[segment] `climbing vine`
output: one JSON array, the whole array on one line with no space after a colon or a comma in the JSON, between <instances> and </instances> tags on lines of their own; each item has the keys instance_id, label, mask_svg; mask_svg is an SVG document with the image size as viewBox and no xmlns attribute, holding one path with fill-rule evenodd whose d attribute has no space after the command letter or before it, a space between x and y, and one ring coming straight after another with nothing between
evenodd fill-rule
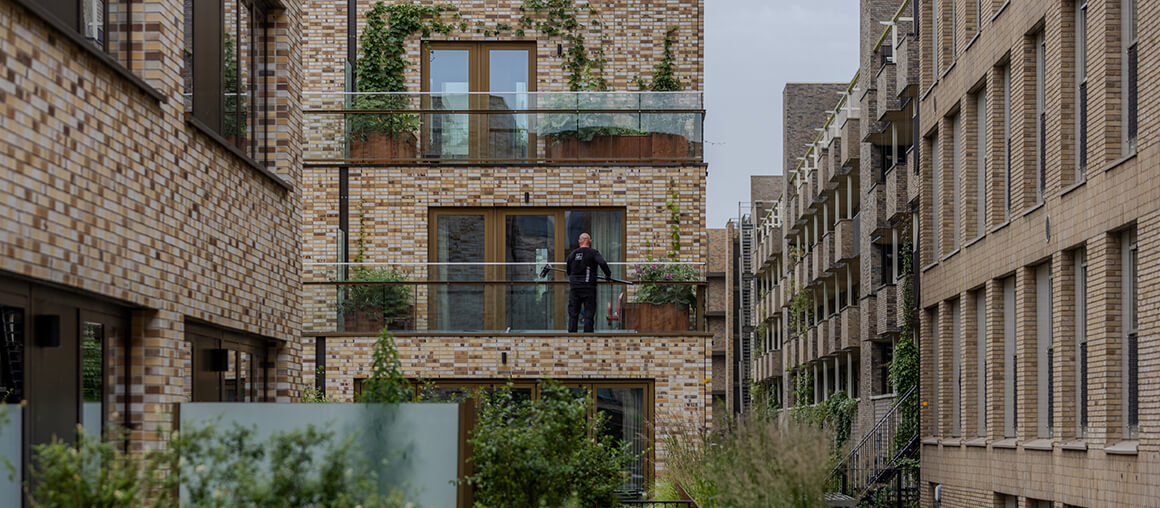
<instances>
[{"instance_id":1,"label":"climbing vine","mask_svg":"<svg viewBox=\"0 0 1160 508\"><path fill-rule=\"evenodd\" d=\"M352 100L352 108L362 110L394 110L405 109L409 106L407 97L396 93L406 91L406 70L409 63L405 57L407 39L417 33L425 39L435 33L450 34L456 26L443 18L449 14L459 17L456 7L449 5L420 5L409 3L386 4L378 0L366 14L366 24L360 36L360 55L356 65L357 91L389 93L376 95L357 95ZM364 140L369 132L399 134L413 131L419 127L419 116L410 114L361 114L350 117L351 134Z\"/></svg>"},{"instance_id":2,"label":"climbing vine","mask_svg":"<svg viewBox=\"0 0 1160 508\"><path fill-rule=\"evenodd\" d=\"M812 401L814 393L814 376L809 365L803 364L788 371L788 377L793 379L794 406L790 410L790 416L796 421L826 428L833 432L833 440L830 452L832 457L837 458L843 453L843 449L850 437L853 423L858 407L858 401L852 398L843 390L837 390L824 400L815 404L808 404L807 401Z\"/></svg>"},{"instance_id":3,"label":"climbing vine","mask_svg":"<svg viewBox=\"0 0 1160 508\"><path fill-rule=\"evenodd\" d=\"M652 80L648 82L639 77L635 78L635 82L641 89L655 91L680 91L683 87L679 79L674 72L674 59L672 47L675 41L678 28L674 26L666 30L663 42L663 51L661 60L654 67Z\"/></svg>"},{"instance_id":4,"label":"climbing vine","mask_svg":"<svg viewBox=\"0 0 1160 508\"><path fill-rule=\"evenodd\" d=\"M778 390L771 382L755 382L750 380L750 396L754 412L760 418L767 420L772 419L781 408L781 403Z\"/></svg>"},{"instance_id":5,"label":"climbing vine","mask_svg":"<svg viewBox=\"0 0 1160 508\"><path fill-rule=\"evenodd\" d=\"M589 49L585 32L590 26L599 29L603 26L599 12L588 2L578 5L572 0L525 0L520 8L522 13L515 34L519 37L524 37L526 29L534 29L549 37L562 36L567 44L564 56L563 69L567 76L570 91L607 91L607 83L604 77L606 59L603 47L606 37L602 33L599 37L599 45ZM579 13L586 13L591 20L587 26L578 19Z\"/></svg>"},{"instance_id":6,"label":"climbing vine","mask_svg":"<svg viewBox=\"0 0 1160 508\"><path fill-rule=\"evenodd\" d=\"M903 285L903 308L904 312L901 329L894 351L894 358L889 367L888 379L900 396L919 382L919 354L915 341L917 318L914 311L914 274L911 223L909 219L901 221L905 226L901 234L904 242L900 249L900 257ZM919 397L911 397L903 402L899 408L900 418L892 443L895 450L901 450L918 431ZM917 456L908 467L912 472L917 466Z\"/></svg>"}]
</instances>

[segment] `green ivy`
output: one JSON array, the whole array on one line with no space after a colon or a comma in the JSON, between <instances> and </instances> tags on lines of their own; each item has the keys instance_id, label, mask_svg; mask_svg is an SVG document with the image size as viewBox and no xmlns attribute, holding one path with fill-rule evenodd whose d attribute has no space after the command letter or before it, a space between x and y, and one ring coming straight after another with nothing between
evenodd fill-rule
<instances>
[{"instance_id":1,"label":"green ivy","mask_svg":"<svg viewBox=\"0 0 1160 508\"><path fill-rule=\"evenodd\" d=\"M385 95L356 95L352 100L352 110L406 110L410 105L407 97L398 93L407 91L406 78L407 61L405 57L407 39L416 34L426 39L435 33L449 34L456 28L455 24L444 21L444 16L457 10L452 5L422 5L407 3L386 4L380 0L373 5L366 15L366 24L360 36L360 54L356 67L357 92L390 93ZM365 140L368 133L378 132L390 135L399 135L415 131L419 126L419 116L414 114L357 114L350 117L350 133L357 139Z\"/></svg>"},{"instance_id":2,"label":"green ivy","mask_svg":"<svg viewBox=\"0 0 1160 508\"><path fill-rule=\"evenodd\" d=\"M661 60L654 67L652 80L648 83L638 76L635 80L636 84L642 89L654 91L680 91L683 87L679 79L674 73L673 54L672 47L676 39L677 26L669 28L665 33L663 41L663 52Z\"/></svg>"},{"instance_id":3,"label":"green ivy","mask_svg":"<svg viewBox=\"0 0 1160 508\"><path fill-rule=\"evenodd\" d=\"M912 234L909 218L902 221L905 225L901 235L904 241L900 248L900 257L903 285L903 304L904 314L899 337L895 346L894 357L889 366L888 379L899 396L919 383L920 359L915 340L917 325L917 317L914 312L914 278ZM919 397L916 396L902 402L899 408L900 418L892 443L895 450L901 450L918 431L919 421ZM917 459L914 463L912 472L917 470Z\"/></svg>"},{"instance_id":4,"label":"green ivy","mask_svg":"<svg viewBox=\"0 0 1160 508\"><path fill-rule=\"evenodd\" d=\"M577 19L578 12L586 12L592 19L590 26L599 28L603 25L599 18L599 13L588 1L579 6L572 0L525 0L519 10L523 13L519 21L520 28L515 35L523 37L526 29L534 29L549 37L562 36L567 44L564 56L563 67L570 91L604 91L608 89L606 80L603 76L607 59L602 46L606 39L604 35L600 37L601 46L589 49L584 33L588 28Z\"/></svg>"}]
</instances>

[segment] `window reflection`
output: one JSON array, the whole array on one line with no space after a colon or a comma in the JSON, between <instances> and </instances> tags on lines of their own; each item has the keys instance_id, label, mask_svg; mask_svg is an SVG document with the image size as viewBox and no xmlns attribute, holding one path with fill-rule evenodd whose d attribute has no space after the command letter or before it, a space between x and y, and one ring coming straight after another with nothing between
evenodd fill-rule
<instances>
[{"instance_id":1,"label":"window reflection","mask_svg":"<svg viewBox=\"0 0 1160 508\"><path fill-rule=\"evenodd\" d=\"M86 322L82 324L81 335L82 423L87 433L99 435L103 434L102 401L104 393L104 371L103 366L104 326L98 323Z\"/></svg>"}]
</instances>

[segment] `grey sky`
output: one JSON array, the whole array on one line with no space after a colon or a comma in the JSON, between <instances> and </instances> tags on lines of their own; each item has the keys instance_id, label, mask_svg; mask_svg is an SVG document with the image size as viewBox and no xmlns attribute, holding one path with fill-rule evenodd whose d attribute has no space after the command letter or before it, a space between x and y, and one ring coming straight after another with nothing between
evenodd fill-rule
<instances>
[{"instance_id":1,"label":"grey sky","mask_svg":"<svg viewBox=\"0 0 1160 508\"><path fill-rule=\"evenodd\" d=\"M707 227L723 227L726 221L736 216L738 201L748 201L748 179L751 174L781 174L782 130L782 92L786 82L848 82L858 69L859 0L706 0L705 10L706 72L705 96L707 115L705 123L706 159L709 164L707 218Z\"/></svg>"}]
</instances>

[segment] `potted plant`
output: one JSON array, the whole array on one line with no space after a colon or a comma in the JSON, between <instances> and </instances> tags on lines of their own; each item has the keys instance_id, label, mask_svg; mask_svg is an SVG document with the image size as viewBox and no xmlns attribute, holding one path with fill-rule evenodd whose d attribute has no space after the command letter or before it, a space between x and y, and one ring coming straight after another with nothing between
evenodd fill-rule
<instances>
[{"instance_id":1,"label":"potted plant","mask_svg":"<svg viewBox=\"0 0 1160 508\"><path fill-rule=\"evenodd\" d=\"M650 134L649 148L653 159L682 159L688 157L690 152L689 141L685 135L673 132L673 124L691 121L674 114L651 114L641 119L642 129ZM673 48L678 27L674 26L665 31L662 58L654 67L652 80L647 82L640 78L636 78L636 83L641 89L656 92L677 92L683 90L683 85L675 74ZM650 109L680 109L682 96L676 94L657 94L650 98Z\"/></svg>"},{"instance_id":2,"label":"potted plant","mask_svg":"<svg viewBox=\"0 0 1160 508\"><path fill-rule=\"evenodd\" d=\"M345 293L338 299L338 310L343 319L344 331L371 332L386 328L394 330L407 330L413 328L412 316L411 287L404 285L383 284L361 285L344 285ZM346 280L353 282L399 282L406 281L406 277L396 270L354 267Z\"/></svg>"},{"instance_id":3,"label":"potted plant","mask_svg":"<svg viewBox=\"0 0 1160 508\"><path fill-rule=\"evenodd\" d=\"M687 331L690 327L690 311L696 301L693 286L677 284L647 284L647 282L697 281L698 272L693 266L649 263L634 266L636 281L643 284L639 285L633 303L627 304L625 313L629 319L628 326L641 331Z\"/></svg>"},{"instance_id":4,"label":"potted plant","mask_svg":"<svg viewBox=\"0 0 1160 508\"><path fill-rule=\"evenodd\" d=\"M407 95L406 74L405 43L408 36L418 33L427 38L432 32L449 33L454 28L438 19L443 13L455 9L445 5L427 6L405 3L388 5L380 0L366 13L366 25L360 37L360 55L355 69L357 91L366 95L355 95L350 102L350 110L405 110L413 105ZM349 117L350 160L374 162L374 161L415 159L417 152L417 131L420 125L419 115L411 113L386 113L382 114L354 114Z\"/></svg>"}]
</instances>

